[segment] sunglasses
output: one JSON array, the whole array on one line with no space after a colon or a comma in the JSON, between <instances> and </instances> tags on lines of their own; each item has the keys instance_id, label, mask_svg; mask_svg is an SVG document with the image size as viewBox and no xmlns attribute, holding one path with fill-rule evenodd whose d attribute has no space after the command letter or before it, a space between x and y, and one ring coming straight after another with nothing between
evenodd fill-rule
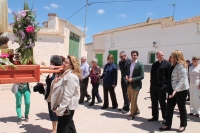
<instances>
[{"instance_id":1,"label":"sunglasses","mask_svg":"<svg viewBox=\"0 0 200 133\"><path fill-rule=\"evenodd\" d=\"M193 59L193 61L200 60L198 59Z\"/></svg>"}]
</instances>

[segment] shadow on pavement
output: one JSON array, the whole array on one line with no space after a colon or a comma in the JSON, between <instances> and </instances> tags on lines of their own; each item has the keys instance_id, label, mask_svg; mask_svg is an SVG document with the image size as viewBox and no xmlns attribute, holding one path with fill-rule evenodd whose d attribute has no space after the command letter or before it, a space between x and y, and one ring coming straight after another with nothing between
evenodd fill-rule
<instances>
[{"instance_id":1,"label":"shadow on pavement","mask_svg":"<svg viewBox=\"0 0 200 133\"><path fill-rule=\"evenodd\" d=\"M127 119L128 117L128 115L124 115L117 113L107 112L105 112L99 115L104 116L105 116L109 118L116 118Z\"/></svg>"},{"instance_id":2,"label":"shadow on pavement","mask_svg":"<svg viewBox=\"0 0 200 133\"><path fill-rule=\"evenodd\" d=\"M142 130L147 131L150 133L154 133L156 131L160 131L159 128L163 126L160 122L155 122L157 121L153 122L148 122L147 119L140 117L135 117L135 119L133 121L143 122L140 124L132 124L133 127L138 128ZM171 131L178 131L175 129L171 129Z\"/></svg>"},{"instance_id":3,"label":"shadow on pavement","mask_svg":"<svg viewBox=\"0 0 200 133\"><path fill-rule=\"evenodd\" d=\"M42 119L43 120L51 120L49 118L49 114L47 113L39 113L35 115L41 119L37 119L35 120L41 120Z\"/></svg>"},{"instance_id":4,"label":"shadow on pavement","mask_svg":"<svg viewBox=\"0 0 200 133\"><path fill-rule=\"evenodd\" d=\"M90 106L88 105L90 104L81 104L83 105L89 109L100 110L102 110L114 112L120 112L117 107L117 109L112 109L112 107L109 107L105 109L101 109L102 105L94 104L96 105Z\"/></svg>"},{"instance_id":5,"label":"shadow on pavement","mask_svg":"<svg viewBox=\"0 0 200 133\"><path fill-rule=\"evenodd\" d=\"M17 122L17 117L15 116L12 116L8 117L4 117L0 118L0 122L5 122L3 123L12 122Z\"/></svg>"},{"instance_id":6,"label":"shadow on pavement","mask_svg":"<svg viewBox=\"0 0 200 133\"><path fill-rule=\"evenodd\" d=\"M39 125L26 124L22 124L19 128L25 128L23 129L27 131L23 132L24 133L50 133L51 131L51 130L44 128L43 128Z\"/></svg>"}]
</instances>

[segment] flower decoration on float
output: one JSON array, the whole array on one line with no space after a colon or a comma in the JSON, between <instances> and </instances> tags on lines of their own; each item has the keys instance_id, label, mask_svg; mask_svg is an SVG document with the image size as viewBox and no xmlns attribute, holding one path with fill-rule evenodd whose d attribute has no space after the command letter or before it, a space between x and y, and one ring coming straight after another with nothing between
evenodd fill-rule
<instances>
[{"instance_id":1,"label":"flower decoration on float","mask_svg":"<svg viewBox=\"0 0 200 133\"><path fill-rule=\"evenodd\" d=\"M34 47L37 40L37 34L39 30L39 24L36 20L36 10L33 10L29 8L28 3L25 2L24 5L24 10L17 12L18 13L12 12L12 13L14 16L14 23L12 23L13 31L15 38L14 42L18 43L20 47L15 50L17 51L15 52L20 53L20 63L23 65L31 64L35 64L33 53L33 47Z\"/></svg>"},{"instance_id":2,"label":"flower decoration on float","mask_svg":"<svg viewBox=\"0 0 200 133\"><path fill-rule=\"evenodd\" d=\"M0 54L0 67L4 69L5 70L6 70L4 66L5 65L7 65L17 69L17 66L16 66L12 63L9 61L9 54L7 53L4 53Z\"/></svg>"}]
</instances>

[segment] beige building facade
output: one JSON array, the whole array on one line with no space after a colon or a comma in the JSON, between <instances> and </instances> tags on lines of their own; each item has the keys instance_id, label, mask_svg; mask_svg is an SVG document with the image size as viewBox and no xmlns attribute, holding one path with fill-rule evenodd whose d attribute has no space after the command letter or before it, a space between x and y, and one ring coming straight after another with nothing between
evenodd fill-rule
<instances>
[{"instance_id":1,"label":"beige building facade","mask_svg":"<svg viewBox=\"0 0 200 133\"><path fill-rule=\"evenodd\" d=\"M53 13L49 13L48 16L48 21L44 22L42 27L38 33L38 40L35 45L34 50L34 54L35 60L37 64L41 64L41 62L43 62L47 65L51 64L49 62L51 55L61 55L65 57L68 55L73 55L77 57L80 60L81 56L85 56L88 54L85 50L85 37L86 35L80 30L76 27L69 23L68 21L60 19L57 15ZM10 25L9 30L9 38L10 40L8 44L10 49L15 49L20 46L16 43L13 44L12 41L15 39L12 32L12 28Z\"/></svg>"},{"instance_id":2,"label":"beige building facade","mask_svg":"<svg viewBox=\"0 0 200 133\"><path fill-rule=\"evenodd\" d=\"M155 20L148 19L146 22L135 24L104 31L93 36L93 43L86 45L87 55L89 63L92 58L97 57L101 66L104 66L107 62L107 57L109 53L114 55L115 59L115 63L118 64L119 60L119 54L121 51L125 51L129 57L132 50L136 50L139 51L139 59L143 64L147 66L151 64L157 60L155 55L156 51L163 51L167 60L173 50L179 50L183 51L185 58L191 60L193 55L200 55L200 16L195 17L176 22L173 21L173 17L168 17Z\"/></svg>"}]
</instances>

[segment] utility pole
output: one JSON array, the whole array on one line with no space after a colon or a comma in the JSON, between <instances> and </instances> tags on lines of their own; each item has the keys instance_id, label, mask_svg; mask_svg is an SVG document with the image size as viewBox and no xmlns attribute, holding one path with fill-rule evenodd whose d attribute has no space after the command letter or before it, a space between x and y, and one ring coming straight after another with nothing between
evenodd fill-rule
<instances>
[{"instance_id":1,"label":"utility pole","mask_svg":"<svg viewBox=\"0 0 200 133\"><path fill-rule=\"evenodd\" d=\"M173 20L174 22L174 18L175 8L175 4L172 4L170 5L174 7L173 12Z\"/></svg>"},{"instance_id":2,"label":"utility pole","mask_svg":"<svg viewBox=\"0 0 200 133\"><path fill-rule=\"evenodd\" d=\"M84 34L86 31L86 23L87 17L88 7L89 3L88 5L88 0L86 0L86 10L85 17L84 30Z\"/></svg>"}]
</instances>

